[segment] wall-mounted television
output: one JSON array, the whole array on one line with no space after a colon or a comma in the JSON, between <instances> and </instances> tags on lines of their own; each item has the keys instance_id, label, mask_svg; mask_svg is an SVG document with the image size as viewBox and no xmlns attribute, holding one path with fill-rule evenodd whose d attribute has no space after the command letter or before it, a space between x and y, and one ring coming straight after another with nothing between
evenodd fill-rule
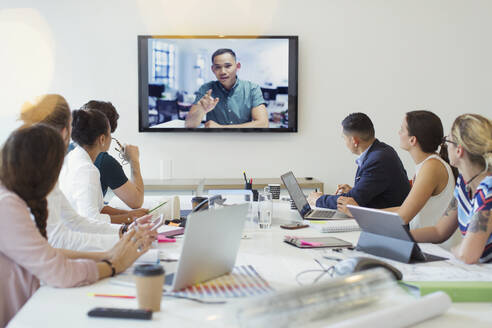
<instances>
[{"instance_id":1,"label":"wall-mounted television","mask_svg":"<svg viewBox=\"0 0 492 328\"><path fill-rule=\"evenodd\" d=\"M253 132L297 132L298 96L298 36L172 36L147 35L138 37L139 85L139 132L221 132L230 131Z\"/></svg>"}]
</instances>

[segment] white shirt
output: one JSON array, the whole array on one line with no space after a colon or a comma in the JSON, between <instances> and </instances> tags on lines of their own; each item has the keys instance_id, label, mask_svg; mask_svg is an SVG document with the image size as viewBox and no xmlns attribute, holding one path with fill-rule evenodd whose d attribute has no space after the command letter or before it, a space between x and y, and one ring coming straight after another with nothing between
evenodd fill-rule
<instances>
[{"instance_id":1,"label":"white shirt","mask_svg":"<svg viewBox=\"0 0 492 328\"><path fill-rule=\"evenodd\" d=\"M414 229L436 225L439 220L442 216L449 205L454 193L455 182L453 173L448 163L446 163L439 155L431 155L416 166L415 175L418 180L418 174L424 163L428 160L432 158L439 160L444 166L448 174L448 180L445 188L438 195L434 195L429 198L422 209L419 212L410 222L410 228ZM460 242L460 237L457 229L453 236L445 242L441 244L444 248L449 249Z\"/></svg>"},{"instance_id":2,"label":"white shirt","mask_svg":"<svg viewBox=\"0 0 492 328\"><path fill-rule=\"evenodd\" d=\"M99 171L92 161L88 153L82 147L78 146L66 155L59 179L60 188L69 202L79 215L97 219L109 223L111 222L109 215L99 213L104 206L103 197L100 181L100 175Z\"/></svg>"},{"instance_id":3,"label":"white shirt","mask_svg":"<svg viewBox=\"0 0 492 328\"><path fill-rule=\"evenodd\" d=\"M57 182L57 184L47 197L48 205L48 213L47 228L48 242L54 247L74 250L79 251L104 251L110 249L119 239L119 233L120 225L107 223L102 221L81 216L74 210L65 196L60 189Z\"/></svg>"}]
</instances>

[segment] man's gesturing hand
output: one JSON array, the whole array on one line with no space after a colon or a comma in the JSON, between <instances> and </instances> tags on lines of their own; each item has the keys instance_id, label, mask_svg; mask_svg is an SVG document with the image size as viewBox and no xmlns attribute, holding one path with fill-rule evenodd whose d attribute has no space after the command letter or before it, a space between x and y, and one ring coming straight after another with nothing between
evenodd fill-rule
<instances>
[{"instance_id":1,"label":"man's gesturing hand","mask_svg":"<svg viewBox=\"0 0 492 328\"><path fill-rule=\"evenodd\" d=\"M219 102L219 98L215 98L215 99L211 96L212 90L213 89L209 89L205 95L200 99L198 103L204 111L206 113L207 113L214 109L218 102Z\"/></svg>"}]
</instances>

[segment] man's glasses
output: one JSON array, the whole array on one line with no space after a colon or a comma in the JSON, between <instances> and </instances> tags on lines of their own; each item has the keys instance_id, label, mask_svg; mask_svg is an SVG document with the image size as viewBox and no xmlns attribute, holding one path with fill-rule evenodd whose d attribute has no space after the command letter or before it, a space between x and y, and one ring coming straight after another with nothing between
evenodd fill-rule
<instances>
[{"instance_id":1,"label":"man's glasses","mask_svg":"<svg viewBox=\"0 0 492 328\"><path fill-rule=\"evenodd\" d=\"M449 140L447 136L444 136L442 139L442 144L446 143L450 143L456 146L457 146L459 145L455 142L451 140Z\"/></svg>"},{"instance_id":2,"label":"man's glasses","mask_svg":"<svg viewBox=\"0 0 492 328\"><path fill-rule=\"evenodd\" d=\"M116 138L112 137L112 141L113 140L117 143L118 147L113 148L118 152L120 160L122 161L121 164L124 165L128 164L128 161L126 157L124 152L124 148L122 145Z\"/></svg>"}]
</instances>

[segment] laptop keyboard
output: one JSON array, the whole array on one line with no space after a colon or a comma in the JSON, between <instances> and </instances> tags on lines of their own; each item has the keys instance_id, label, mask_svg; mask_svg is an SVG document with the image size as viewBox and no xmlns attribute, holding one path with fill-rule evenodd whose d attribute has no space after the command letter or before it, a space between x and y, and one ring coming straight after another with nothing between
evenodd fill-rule
<instances>
[{"instance_id":1,"label":"laptop keyboard","mask_svg":"<svg viewBox=\"0 0 492 328\"><path fill-rule=\"evenodd\" d=\"M311 212L309 216L311 217L315 217L330 218L334 216L336 212L334 211L330 211L314 210L316 211Z\"/></svg>"}]
</instances>

